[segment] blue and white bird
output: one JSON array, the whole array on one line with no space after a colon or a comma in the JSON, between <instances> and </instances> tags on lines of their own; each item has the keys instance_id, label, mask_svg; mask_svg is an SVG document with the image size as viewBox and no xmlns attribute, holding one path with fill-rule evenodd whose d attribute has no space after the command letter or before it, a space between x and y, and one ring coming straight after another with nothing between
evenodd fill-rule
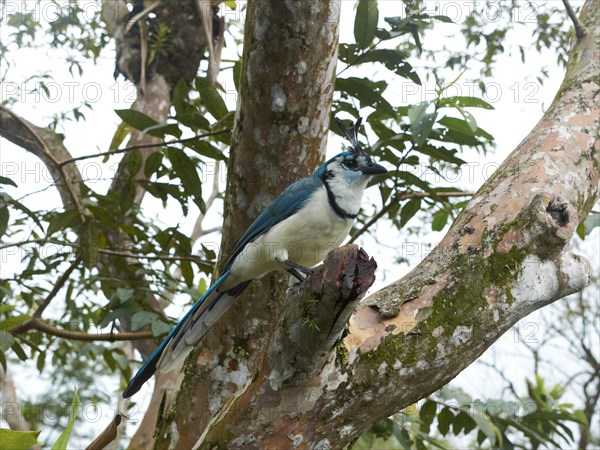
<instances>
[{"instance_id":1,"label":"blue and white bird","mask_svg":"<svg viewBox=\"0 0 600 450\"><path fill-rule=\"evenodd\" d=\"M284 190L264 212L260 214L239 240L226 264L223 275L217 280L174 328L130 381L123 394L125 398L133 396L156 371L167 372L179 364L233 303L237 297L251 281L276 270L286 270L302 280L301 272L308 274L312 268L325 258L327 252L337 247L345 240L360 210L362 195L369 181L374 175L387 173L386 169L372 160L358 144L358 132L361 122L360 117L349 130L338 120L338 124L351 144L349 151L338 154L319 167L313 174L294 183Z\"/></svg>"}]
</instances>

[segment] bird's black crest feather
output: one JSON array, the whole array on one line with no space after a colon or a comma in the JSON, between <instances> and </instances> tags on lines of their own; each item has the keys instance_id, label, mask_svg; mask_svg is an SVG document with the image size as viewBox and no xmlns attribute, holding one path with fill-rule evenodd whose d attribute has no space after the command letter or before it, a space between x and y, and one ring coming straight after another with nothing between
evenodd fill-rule
<instances>
[{"instance_id":1,"label":"bird's black crest feather","mask_svg":"<svg viewBox=\"0 0 600 450\"><path fill-rule=\"evenodd\" d=\"M351 128L347 128L341 120L337 118L334 118L339 127L345 135L348 140L351 144L351 150L356 153L364 153L358 142L358 135L361 123L362 123L362 119L360 116L356 121Z\"/></svg>"}]
</instances>

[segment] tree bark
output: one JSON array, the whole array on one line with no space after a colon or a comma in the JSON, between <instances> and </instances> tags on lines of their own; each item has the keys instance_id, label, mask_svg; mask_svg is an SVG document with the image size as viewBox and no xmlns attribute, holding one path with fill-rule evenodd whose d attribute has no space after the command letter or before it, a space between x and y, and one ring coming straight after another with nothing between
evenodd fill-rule
<instances>
[{"instance_id":1,"label":"tree bark","mask_svg":"<svg viewBox=\"0 0 600 450\"><path fill-rule=\"evenodd\" d=\"M65 210L75 208L79 211L81 218L83 218L83 212L81 193L82 177L76 165L61 166L62 162L72 158L71 154L63 144L64 136L46 128L39 127L21 117L11 110L0 105L0 135L10 141L38 157L45 165L55 183Z\"/></svg>"},{"instance_id":2,"label":"tree bark","mask_svg":"<svg viewBox=\"0 0 600 450\"><path fill-rule=\"evenodd\" d=\"M288 323L284 311L254 371L227 401L196 442L194 448L340 448L356 439L372 423L413 403L443 386L470 364L517 321L533 311L587 286L589 279L589 263L569 250L569 242L579 222L585 218L599 197L599 71L598 52L600 5L588 0L581 13L581 21L590 32L572 47L568 70L556 98L540 122L475 195L433 252L408 275L369 297L354 312L349 323L349 333L315 364L312 358L295 358L289 370L310 375L306 378L286 375L270 355L298 352L297 342L277 338L299 322ZM312 317L327 313L328 302L315 302ZM320 298L309 279L304 294ZM289 293L284 309L295 299L294 292ZM179 416L191 414L185 409L177 412ZM344 306L340 289L340 309Z\"/></svg>"},{"instance_id":3,"label":"tree bark","mask_svg":"<svg viewBox=\"0 0 600 450\"><path fill-rule=\"evenodd\" d=\"M311 9L288 2L250 1L247 6L240 93L231 146L219 267L223 266L231 250L243 231L272 201L282 190L294 181L311 173L323 160L326 146L337 56L339 3L318 0ZM157 448L191 448L213 416L228 398L256 374L268 337L281 310L288 279L287 274L279 273L252 283L235 304L191 354L185 364L182 384L176 398L159 419Z\"/></svg>"}]
</instances>

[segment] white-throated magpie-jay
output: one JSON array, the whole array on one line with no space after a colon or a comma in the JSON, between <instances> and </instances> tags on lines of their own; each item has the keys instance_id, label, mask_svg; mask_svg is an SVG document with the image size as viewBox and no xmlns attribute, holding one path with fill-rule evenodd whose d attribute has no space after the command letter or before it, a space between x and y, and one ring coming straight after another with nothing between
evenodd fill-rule
<instances>
[{"instance_id":1,"label":"white-throated magpie-jay","mask_svg":"<svg viewBox=\"0 0 600 450\"><path fill-rule=\"evenodd\" d=\"M319 167L313 174L294 183L284 190L275 200L249 227L236 245L225 267L223 274L173 329L132 379L123 393L126 398L136 393L140 388L158 369L164 372L171 370L188 355L191 350L232 304L249 282L275 270L286 270L302 280L299 271L306 273L325 258L327 252L339 246L347 236L359 212L363 192L372 176L387 173L386 169L372 160L358 144L359 118L350 130L336 121L352 145L348 151L338 154Z\"/></svg>"}]
</instances>

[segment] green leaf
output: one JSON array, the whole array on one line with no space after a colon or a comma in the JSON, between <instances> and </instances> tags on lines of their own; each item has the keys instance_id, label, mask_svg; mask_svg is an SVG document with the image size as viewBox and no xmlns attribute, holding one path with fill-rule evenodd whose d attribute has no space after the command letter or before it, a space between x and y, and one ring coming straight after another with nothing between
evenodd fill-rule
<instances>
[{"instance_id":1,"label":"green leaf","mask_svg":"<svg viewBox=\"0 0 600 450\"><path fill-rule=\"evenodd\" d=\"M3 313L12 311L17 308L16 307L15 305L1 304L0 305L0 313Z\"/></svg>"},{"instance_id":2,"label":"green leaf","mask_svg":"<svg viewBox=\"0 0 600 450\"><path fill-rule=\"evenodd\" d=\"M182 78L177 82L177 83L174 89L173 88L172 101L173 105L177 114L177 115L186 113L190 112L194 109L188 102L188 96L190 88L187 82Z\"/></svg>"},{"instance_id":3,"label":"green leaf","mask_svg":"<svg viewBox=\"0 0 600 450\"><path fill-rule=\"evenodd\" d=\"M150 178L152 174L156 172L160 166L162 162L163 157L163 153L159 152L155 152L150 155L146 161L144 168L144 173L147 178Z\"/></svg>"},{"instance_id":4,"label":"green leaf","mask_svg":"<svg viewBox=\"0 0 600 450\"><path fill-rule=\"evenodd\" d=\"M67 450L69 441L75 421L76 420L80 404L79 395L78 397L77 389L75 389L70 410L68 423L65 429L61 434L55 443L52 447L52 450Z\"/></svg>"},{"instance_id":5,"label":"green leaf","mask_svg":"<svg viewBox=\"0 0 600 450\"><path fill-rule=\"evenodd\" d=\"M477 123L473 115L467 111L460 107L457 107L458 110L464 118L472 132L474 133L477 131L478 127Z\"/></svg>"},{"instance_id":6,"label":"green leaf","mask_svg":"<svg viewBox=\"0 0 600 450\"><path fill-rule=\"evenodd\" d=\"M435 417L436 417L437 403L427 399L420 409L419 415L421 422L421 427L420 429L426 433L428 433Z\"/></svg>"},{"instance_id":7,"label":"green leaf","mask_svg":"<svg viewBox=\"0 0 600 450\"><path fill-rule=\"evenodd\" d=\"M403 227L420 209L421 203L421 199L417 198L413 198L407 202L402 207L400 217L400 226Z\"/></svg>"},{"instance_id":8,"label":"green leaf","mask_svg":"<svg viewBox=\"0 0 600 450\"><path fill-rule=\"evenodd\" d=\"M460 96L455 96L451 97L443 98L437 101L438 108L445 107L453 107L457 108L472 107L481 108L489 110L493 110L494 108L491 104L481 99L476 97Z\"/></svg>"},{"instance_id":9,"label":"green leaf","mask_svg":"<svg viewBox=\"0 0 600 450\"><path fill-rule=\"evenodd\" d=\"M134 177L140 169L142 164L142 157L141 152L138 148L134 150L129 152L124 156L119 165L119 169L123 165L130 177Z\"/></svg>"},{"instance_id":10,"label":"green leaf","mask_svg":"<svg viewBox=\"0 0 600 450\"><path fill-rule=\"evenodd\" d=\"M160 320L156 320L151 323L151 328L152 334L155 338L156 337L166 334L172 329L172 326Z\"/></svg>"},{"instance_id":11,"label":"green leaf","mask_svg":"<svg viewBox=\"0 0 600 450\"><path fill-rule=\"evenodd\" d=\"M143 131L148 128L153 126L158 125L158 122L141 112L135 110L127 109L122 110L115 110L115 112L125 123L138 130Z\"/></svg>"},{"instance_id":12,"label":"green leaf","mask_svg":"<svg viewBox=\"0 0 600 450\"><path fill-rule=\"evenodd\" d=\"M132 326L133 331L138 330L151 323L157 320L157 315L155 312L145 311L138 311L131 318L132 322Z\"/></svg>"},{"instance_id":13,"label":"green leaf","mask_svg":"<svg viewBox=\"0 0 600 450\"><path fill-rule=\"evenodd\" d=\"M14 342L11 348L15 353L20 360L23 361L27 361L28 358L27 355L20 344L18 342Z\"/></svg>"},{"instance_id":14,"label":"green leaf","mask_svg":"<svg viewBox=\"0 0 600 450\"><path fill-rule=\"evenodd\" d=\"M12 199L10 197L6 200L6 203L10 204L15 208L21 211L25 214L36 223L37 226L42 230L44 230L44 228L38 217L38 215L33 212L27 207L21 203L17 201Z\"/></svg>"},{"instance_id":15,"label":"green leaf","mask_svg":"<svg viewBox=\"0 0 600 450\"><path fill-rule=\"evenodd\" d=\"M24 323L31 319L31 316L28 314L19 314L21 315L11 316L4 320L0 322L0 330L8 331L15 327Z\"/></svg>"},{"instance_id":16,"label":"green leaf","mask_svg":"<svg viewBox=\"0 0 600 450\"><path fill-rule=\"evenodd\" d=\"M152 136L157 137L162 139L166 135L170 135L180 139L182 132L178 125L174 123L160 123L146 128L143 131L143 132Z\"/></svg>"},{"instance_id":17,"label":"green leaf","mask_svg":"<svg viewBox=\"0 0 600 450\"><path fill-rule=\"evenodd\" d=\"M436 448L447 450L455 450L455 448L450 446L446 443L441 440L429 435L428 433L418 430L414 430L414 433L418 435L422 440L422 441L427 443ZM421 448L428 449L424 444Z\"/></svg>"},{"instance_id":18,"label":"green leaf","mask_svg":"<svg viewBox=\"0 0 600 450\"><path fill-rule=\"evenodd\" d=\"M123 142L129 134L131 130L131 126L126 123L127 122L122 121L118 126L114 134L109 146L109 150L113 150L118 149ZM104 160L105 163L109 156L109 155L107 155Z\"/></svg>"},{"instance_id":19,"label":"green leaf","mask_svg":"<svg viewBox=\"0 0 600 450\"><path fill-rule=\"evenodd\" d=\"M393 430L393 434L396 439L402 447L402 448L406 450L410 450L414 447L412 445L412 440L411 440L408 432L405 428L400 426L398 423L394 423Z\"/></svg>"},{"instance_id":20,"label":"green leaf","mask_svg":"<svg viewBox=\"0 0 600 450\"><path fill-rule=\"evenodd\" d=\"M40 353L39 353L36 364L36 367L40 373L42 372L45 365L45 354L46 353L42 352Z\"/></svg>"},{"instance_id":21,"label":"green leaf","mask_svg":"<svg viewBox=\"0 0 600 450\"><path fill-rule=\"evenodd\" d=\"M461 165L466 163L465 161L455 156L458 150L449 149L445 147L438 147L431 145L421 145L415 149L418 152L429 156L435 160L439 160L448 162L454 164Z\"/></svg>"},{"instance_id":22,"label":"green leaf","mask_svg":"<svg viewBox=\"0 0 600 450\"><path fill-rule=\"evenodd\" d=\"M454 435L458 435L464 431L464 434L468 434L472 430L474 429L476 425L470 415L463 411L462 411L457 414L452 423L452 431Z\"/></svg>"},{"instance_id":23,"label":"green leaf","mask_svg":"<svg viewBox=\"0 0 600 450\"><path fill-rule=\"evenodd\" d=\"M9 219L10 215L8 208L4 207L3 207L1 208L0 209L0 238L5 234L8 228Z\"/></svg>"},{"instance_id":24,"label":"green leaf","mask_svg":"<svg viewBox=\"0 0 600 450\"><path fill-rule=\"evenodd\" d=\"M189 288L193 285L193 277L194 275L192 266L190 261L186 260L182 260L180 264L180 268L185 281Z\"/></svg>"},{"instance_id":25,"label":"green leaf","mask_svg":"<svg viewBox=\"0 0 600 450\"><path fill-rule=\"evenodd\" d=\"M358 99L362 108L370 106L378 110L379 113L385 113L390 117L395 117L394 109L391 105L382 95L387 87L387 83L383 81L379 81L375 82L366 78L348 77L350 78L337 78L335 84L335 89L346 95Z\"/></svg>"},{"instance_id":26,"label":"green leaf","mask_svg":"<svg viewBox=\"0 0 600 450\"><path fill-rule=\"evenodd\" d=\"M445 226L449 217L447 212L443 210L438 210L440 211L436 211L433 215L432 227L432 231L442 231Z\"/></svg>"},{"instance_id":27,"label":"green leaf","mask_svg":"<svg viewBox=\"0 0 600 450\"><path fill-rule=\"evenodd\" d=\"M501 434L499 429L491 422L489 418L473 410L473 419L477 425L480 431L484 433L484 434L490 442L491 446L495 446L497 442L501 439Z\"/></svg>"},{"instance_id":28,"label":"green leaf","mask_svg":"<svg viewBox=\"0 0 600 450\"><path fill-rule=\"evenodd\" d=\"M9 429L1 428L0 431L0 443L2 449L11 450L25 450L37 444L37 438L39 435L40 431L14 431Z\"/></svg>"},{"instance_id":29,"label":"green leaf","mask_svg":"<svg viewBox=\"0 0 600 450\"><path fill-rule=\"evenodd\" d=\"M74 209L70 209L63 212L57 214L53 216L49 223L46 235L50 236L55 233L63 230L67 228L76 226L79 222L79 217L78 212Z\"/></svg>"},{"instance_id":30,"label":"green leaf","mask_svg":"<svg viewBox=\"0 0 600 450\"><path fill-rule=\"evenodd\" d=\"M585 231L585 235L589 235L593 229L600 226L600 214L595 213L591 213L585 220L584 223L583 221Z\"/></svg>"},{"instance_id":31,"label":"green leaf","mask_svg":"<svg viewBox=\"0 0 600 450\"><path fill-rule=\"evenodd\" d=\"M454 23L454 22L450 17L443 15L434 15L429 17L433 18L431 19L442 21L440 22L449 23Z\"/></svg>"},{"instance_id":32,"label":"green leaf","mask_svg":"<svg viewBox=\"0 0 600 450\"><path fill-rule=\"evenodd\" d=\"M455 132L463 134L467 137L473 137L471 136L480 137L489 141L493 141L493 136L492 136L484 130L480 128L474 133L468 123L464 120L458 118L446 116L438 121L438 123ZM450 139L444 139L451 142L453 142ZM472 140L468 142L478 142ZM469 143L464 145L470 145Z\"/></svg>"},{"instance_id":33,"label":"green leaf","mask_svg":"<svg viewBox=\"0 0 600 450\"><path fill-rule=\"evenodd\" d=\"M445 406L440 412L437 417L438 421L438 431L444 436L449 432L450 426L454 418L454 415L451 409Z\"/></svg>"},{"instance_id":34,"label":"green leaf","mask_svg":"<svg viewBox=\"0 0 600 450\"><path fill-rule=\"evenodd\" d=\"M211 115L218 120L222 119L228 112L227 108L223 99L213 84L209 81L203 78L197 77L195 82L196 88L199 93L201 101Z\"/></svg>"},{"instance_id":35,"label":"green leaf","mask_svg":"<svg viewBox=\"0 0 600 450\"><path fill-rule=\"evenodd\" d=\"M362 49L366 48L370 45L374 38L377 30L378 18L378 6L376 0L359 0L357 7L354 28L354 35L356 44Z\"/></svg>"},{"instance_id":36,"label":"green leaf","mask_svg":"<svg viewBox=\"0 0 600 450\"><path fill-rule=\"evenodd\" d=\"M84 264L88 269L92 269L95 266L99 259L98 238L98 230L94 221L88 218L82 225L80 229L79 236L80 253Z\"/></svg>"},{"instance_id":37,"label":"green leaf","mask_svg":"<svg viewBox=\"0 0 600 450\"><path fill-rule=\"evenodd\" d=\"M241 73L242 65L241 60L237 60L239 61L236 61L233 67L233 79L235 87L237 92L239 92L239 87L241 80Z\"/></svg>"},{"instance_id":38,"label":"green leaf","mask_svg":"<svg viewBox=\"0 0 600 450\"><path fill-rule=\"evenodd\" d=\"M11 185L11 186L18 187L18 186L14 181L7 177L1 176L0 177L0 184Z\"/></svg>"},{"instance_id":39,"label":"green leaf","mask_svg":"<svg viewBox=\"0 0 600 450\"><path fill-rule=\"evenodd\" d=\"M119 304L122 305L128 302L133 298L134 290L135 289L127 288L117 288L116 292L115 294L119 301Z\"/></svg>"},{"instance_id":40,"label":"green leaf","mask_svg":"<svg viewBox=\"0 0 600 450\"><path fill-rule=\"evenodd\" d=\"M181 179L182 185L186 192L194 198L194 201L201 211L204 211L205 206L201 194L201 184L200 179L196 171L195 165L189 157L182 150L175 148L169 148L167 151L167 155L177 176Z\"/></svg>"},{"instance_id":41,"label":"green leaf","mask_svg":"<svg viewBox=\"0 0 600 450\"><path fill-rule=\"evenodd\" d=\"M105 349L103 353L103 357L109 368L113 371L115 371L117 367L117 364L113 356L111 351L109 349Z\"/></svg>"},{"instance_id":42,"label":"green leaf","mask_svg":"<svg viewBox=\"0 0 600 450\"><path fill-rule=\"evenodd\" d=\"M3 322L1 323L0 324L0 338L0 351L4 352L5 351L11 347L15 342L14 336L10 332L6 331L13 327L7 328L9 327L4 328Z\"/></svg>"},{"instance_id":43,"label":"green leaf","mask_svg":"<svg viewBox=\"0 0 600 450\"><path fill-rule=\"evenodd\" d=\"M416 145L420 145L426 142L429 137L437 116L437 112L429 113L425 113L431 104L430 102L424 102L409 108L408 114L410 121L410 126L412 138Z\"/></svg>"},{"instance_id":44,"label":"green leaf","mask_svg":"<svg viewBox=\"0 0 600 450\"><path fill-rule=\"evenodd\" d=\"M417 84L421 85L421 81L411 64L409 64L404 53L396 49L376 49L361 53L357 46L353 44L340 44L340 60L350 65L358 65L366 63L378 63L382 64L389 70L405 78L409 78Z\"/></svg>"},{"instance_id":45,"label":"green leaf","mask_svg":"<svg viewBox=\"0 0 600 450\"><path fill-rule=\"evenodd\" d=\"M216 160L225 160L227 159L223 153L214 146L208 142L204 140L197 140L190 142L186 143L186 147L191 148L199 154Z\"/></svg>"},{"instance_id":46,"label":"green leaf","mask_svg":"<svg viewBox=\"0 0 600 450\"><path fill-rule=\"evenodd\" d=\"M576 232L579 238L583 240L584 238L585 240L586 232L585 226L584 222L586 221L581 221L577 227L576 230ZM2 235L0 232L0 236Z\"/></svg>"},{"instance_id":47,"label":"green leaf","mask_svg":"<svg viewBox=\"0 0 600 450\"><path fill-rule=\"evenodd\" d=\"M184 125L189 127L195 130L206 130L210 129L210 122L203 115L196 111L180 114L175 115L175 119Z\"/></svg>"},{"instance_id":48,"label":"green leaf","mask_svg":"<svg viewBox=\"0 0 600 450\"><path fill-rule=\"evenodd\" d=\"M397 74L398 75L411 80L416 84L421 85L421 81L411 64L409 64L404 55L397 50L389 49L378 49L367 53L363 59L362 57L360 62L379 62L385 66L389 70Z\"/></svg>"},{"instance_id":49,"label":"green leaf","mask_svg":"<svg viewBox=\"0 0 600 450\"><path fill-rule=\"evenodd\" d=\"M498 419L500 422L513 427L520 431L526 436L540 443L544 443L548 440L548 436L539 432L539 431L532 428L524 424L521 420L517 420L509 418L505 418L503 419Z\"/></svg>"}]
</instances>

